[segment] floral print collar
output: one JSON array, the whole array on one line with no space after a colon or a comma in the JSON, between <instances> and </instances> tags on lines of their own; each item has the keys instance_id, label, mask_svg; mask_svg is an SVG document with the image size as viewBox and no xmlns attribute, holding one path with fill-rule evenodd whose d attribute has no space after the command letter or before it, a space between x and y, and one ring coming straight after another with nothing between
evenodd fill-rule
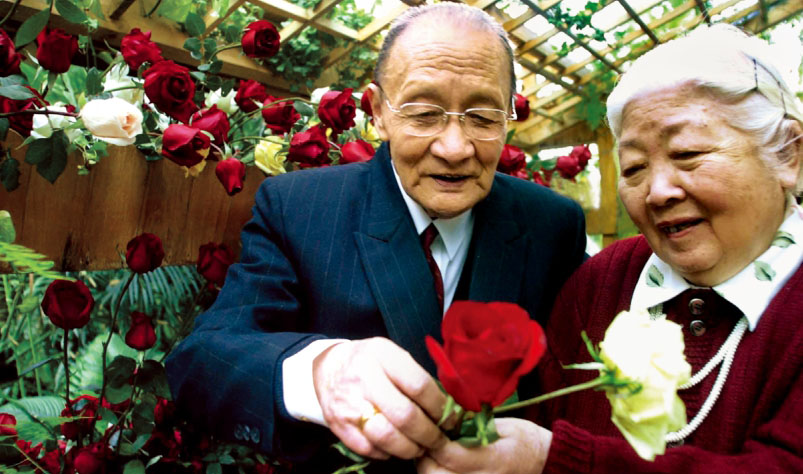
<instances>
[{"instance_id":1,"label":"floral print collar","mask_svg":"<svg viewBox=\"0 0 803 474\"><path fill-rule=\"evenodd\" d=\"M728 280L712 288L721 296L740 309L748 321L750 331L755 330L761 316L773 298L795 272L803 260L803 209L791 199L786 218L779 228L771 245L765 252L740 272ZM662 304L688 289L697 287L689 283L666 263L653 253L644 266L633 294L630 310L644 309L653 312Z\"/></svg>"}]
</instances>

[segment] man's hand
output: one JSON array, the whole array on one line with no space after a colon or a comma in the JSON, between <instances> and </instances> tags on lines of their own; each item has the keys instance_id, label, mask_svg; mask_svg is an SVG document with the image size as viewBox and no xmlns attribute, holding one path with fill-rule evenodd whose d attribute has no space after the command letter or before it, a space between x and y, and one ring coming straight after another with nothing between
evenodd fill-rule
<instances>
[{"instance_id":1,"label":"man's hand","mask_svg":"<svg viewBox=\"0 0 803 474\"><path fill-rule=\"evenodd\" d=\"M503 418L494 420L500 439L484 447L466 448L454 441L447 441L429 452L418 464L419 474L487 473L524 474L540 474L544 468L552 437L552 432L528 421L512 418Z\"/></svg>"},{"instance_id":2,"label":"man's hand","mask_svg":"<svg viewBox=\"0 0 803 474\"><path fill-rule=\"evenodd\" d=\"M376 338L339 343L320 354L313 362L313 380L324 417L332 432L349 448L360 455L381 459L391 456L407 459L421 456L425 450L443 444L446 438L436 424L442 413L446 398L432 377L405 351L388 339Z\"/></svg>"}]
</instances>

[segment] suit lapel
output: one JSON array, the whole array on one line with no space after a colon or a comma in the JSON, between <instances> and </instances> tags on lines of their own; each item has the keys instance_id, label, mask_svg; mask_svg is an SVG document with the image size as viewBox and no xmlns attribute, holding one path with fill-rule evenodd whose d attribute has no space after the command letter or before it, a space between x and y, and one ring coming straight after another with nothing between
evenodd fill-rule
<instances>
[{"instance_id":1,"label":"suit lapel","mask_svg":"<svg viewBox=\"0 0 803 474\"><path fill-rule=\"evenodd\" d=\"M386 142L380 148L372 161L371 180L367 207L359 227L354 236L369 284L391 339L410 353L427 370L434 374L434 366L425 348L424 337L429 334L439 336L441 316L434 288L433 280L411 218L399 190L392 171Z\"/></svg>"}]
</instances>

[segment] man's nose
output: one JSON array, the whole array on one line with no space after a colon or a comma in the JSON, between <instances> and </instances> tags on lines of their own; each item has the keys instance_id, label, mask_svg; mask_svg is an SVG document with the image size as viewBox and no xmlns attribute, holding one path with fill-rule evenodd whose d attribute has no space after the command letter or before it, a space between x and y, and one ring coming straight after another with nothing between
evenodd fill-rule
<instances>
[{"instance_id":1,"label":"man's nose","mask_svg":"<svg viewBox=\"0 0 803 474\"><path fill-rule=\"evenodd\" d=\"M474 146L470 138L466 133L460 120L455 116L449 116L446 124L443 130L435 136L435 139L431 146L431 152L436 156L450 162L458 162L467 158L473 157L475 152Z\"/></svg>"},{"instance_id":2,"label":"man's nose","mask_svg":"<svg viewBox=\"0 0 803 474\"><path fill-rule=\"evenodd\" d=\"M658 207L664 206L676 200L679 201L685 198L685 190L682 185L680 178L677 171L674 167L665 165L650 167L648 181L648 192L646 202L648 205Z\"/></svg>"}]
</instances>

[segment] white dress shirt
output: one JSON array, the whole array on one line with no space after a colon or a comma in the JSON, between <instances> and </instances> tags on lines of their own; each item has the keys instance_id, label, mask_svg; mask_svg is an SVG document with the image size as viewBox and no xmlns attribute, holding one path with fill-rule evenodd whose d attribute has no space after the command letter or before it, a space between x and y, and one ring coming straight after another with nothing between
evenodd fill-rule
<instances>
[{"instance_id":1,"label":"white dress shirt","mask_svg":"<svg viewBox=\"0 0 803 474\"><path fill-rule=\"evenodd\" d=\"M430 248L433 257L442 275L444 290L444 313L452 303L467 255L474 224L473 211L470 209L457 216L447 219L431 219L422 206L406 193L394 165L392 170L419 237L432 222L438 230L439 235L433 242ZM345 339L324 339L315 341L297 353L285 359L282 366L282 378L285 408L294 418L327 426L314 387L312 373L313 360L324 351L335 344L346 341Z\"/></svg>"}]
</instances>

